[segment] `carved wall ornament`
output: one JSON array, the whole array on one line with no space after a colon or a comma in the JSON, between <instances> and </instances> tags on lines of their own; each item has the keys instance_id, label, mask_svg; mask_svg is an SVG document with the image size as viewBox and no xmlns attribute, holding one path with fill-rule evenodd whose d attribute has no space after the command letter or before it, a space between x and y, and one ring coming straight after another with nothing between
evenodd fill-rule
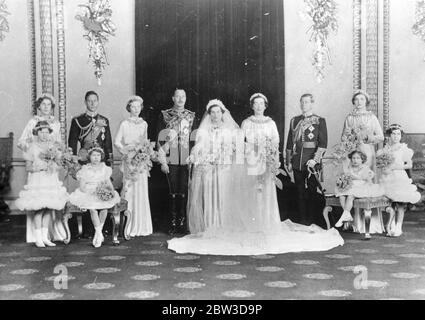
<instances>
[{"instance_id":1,"label":"carved wall ornament","mask_svg":"<svg viewBox=\"0 0 425 320\"><path fill-rule=\"evenodd\" d=\"M317 81L321 83L324 79L324 72L326 59L330 65L332 63L330 49L328 43L328 38L331 33L335 33L338 31L337 10L337 6L335 0L304 0L306 8L305 13L309 20L311 20L312 24L307 31L310 35L309 41L314 43L315 47L313 54L313 65L315 69Z\"/></svg>"},{"instance_id":2,"label":"carved wall ornament","mask_svg":"<svg viewBox=\"0 0 425 320\"><path fill-rule=\"evenodd\" d=\"M7 16L11 14L7 11L7 7L6 0L0 0L0 41L3 41L5 37L5 32L9 32L9 23L7 19Z\"/></svg>"},{"instance_id":3,"label":"carved wall ornament","mask_svg":"<svg viewBox=\"0 0 425 320\"><path fill-rule=\"evenodd\" d=\"M81 12L74 17L82 23L85 31L84 38L89 41L88 47L89 49L89 58L92 62L95 70L94 74L98 81L98 85L101 85L101 78L106 65L110 65L107 58L105 46L108 41L110 36L115 36L116 27L112 21L112 11L109 0L89 0L87 4L83 5L79 5Z\"/></svg>"},{"instance_id":4,"label":"carved wall ornament","mask_svg":"<svg viewBox=\"0 0 425 320\"><path fill-rule=\"evenodd\" d=\"M412 27L413 34L418 36L421 40L425 42L425 0L417 0L416 2L415 15L415 22L413 26ZM425 60L425 55L424 57L424 62Z\"/></svg>"}]
</instances>

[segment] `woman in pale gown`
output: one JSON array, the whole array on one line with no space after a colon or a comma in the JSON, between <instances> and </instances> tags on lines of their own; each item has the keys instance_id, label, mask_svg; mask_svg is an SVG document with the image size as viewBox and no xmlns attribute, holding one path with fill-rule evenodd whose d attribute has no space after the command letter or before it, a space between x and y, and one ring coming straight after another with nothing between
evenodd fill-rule
<instances>
[{"instance_id":1,"label":"woman in pale gown","mask_svg":"<svg viewBox=\"0 0 425 320\"><path fill-rule=\"evenodd\" d=\"M21 136L18 140L17 147L23 152L24 158L27 158L26 153L29 149L29 146L38 138L33 135L33 131L38 121L45 121L48 123L52 130L49 140L52 142L62 143L60 129L60 124L53 114L55 106L55 98L49 94L44 93L36 100L33 112L34 116L30 119L25 127ZM58 241L63 241L66 237L66 232L62 222L62 215L61 211L51 211L51 215L50 224L48 230L49 238ZM36 239L34 232L35 228L34 213L28 211L27 215L26 232L26 241L29 243L33 243Z\"/></svg>"},{"instance_id":2,"label":"woman in pale gown","mask_svg":"<svg viewBox=\"0 0 425 320\"><path fill-rule=\"evenodd\" d=\"M215 186L223 189L220 194L223 194L221 217L221 225L208 227L203 231L180 238L175 238L168 241L168 248L179 253L191 253L221 255L257 255L271 253L278 253L328 250L345 243L336 229L324 230L315 225L307 226L295 224L288 220L281 222L279 212L274 179L275 177L261 155L261 145L254 142L254 151L250 146L250 142L257 140L259 142L268 140L276 143L280 141L274 121L263 115L266 99L263 95L259 96L264 102L253 101L258 99L255 95L250 99L254 107L255 116L244 121L243 130L234 132L235 141L233 162L230 168L231 179L225 180L225 185ZM244 153L243 142L244 132L248 143L247 149L246 162L240 161L240 152ZM209 194L219 193L216 189L208 190Z\"/></svg>"},{"instance_id":3,"label":"woman in pale gown","mask_svg":"<svg viewBox=\"0 0 425 320\"><path fill-rule=\"evenodd\" d=\"M205 231L207 229L222 227L224 219L224 203L227 190L223 187L228 185L231 171L233 153L234 133L238 126L230 116L230 114L221 101L215 99L210 101L207 105L205 114L197 132L195 145L188 160L192 170L191 181L188 194L188 224L190 233L194 234Z\"/></svg>"},{"instance_id":4,"label":"woman in pale gown","mask_svg":"<svg viewBox=\"0 0 425 320\"><path fill-rule=\"evenodd\" d=\"M124 160L121 165L121 170L123 173L123 188L121 193L121 197L128 201L128 208L131 213L129 236L133 237L140 236L146 236L152 234L153 230L148 192L148 178L149 172L145 171L137 173L137 177L131 179L126 175L127 169ZM129 99L126 106L127 111L131 114L129 118L121 122L114 144L117 147L121 154L125 155L138 144L147 140L147 133L148 123L138 116L143 108L143 99L137 95Z\"/></svg>"},{"instance_id":5,"label":"woman in pale gown","mask_svg":"<svg viewBox=\"0 0 425 320\"><path fill-rule=\"evenodd\" d=\"M372 111L368 111L367 107L370 103L370 98L368 94L362 90L358 90L353 94L352 101L354 107L353 111L348 114L345 120L342 135L354 131L356 132L361 142L359 148L367 157L366 164L373 172L376 172L376 161L375 150L379 143L384 142L384 135L378 119ZM377 214L372 214L370 225L370 233L382 233L384 230L380 209ZM354 215L354 220L352 224L354 232L364 233L365 231L364 215L357 210ZM344 163L344 166L348 166L349 160ZM347 221L351 219L349 218L343 221Z\"/></svg>"}]
</instances>

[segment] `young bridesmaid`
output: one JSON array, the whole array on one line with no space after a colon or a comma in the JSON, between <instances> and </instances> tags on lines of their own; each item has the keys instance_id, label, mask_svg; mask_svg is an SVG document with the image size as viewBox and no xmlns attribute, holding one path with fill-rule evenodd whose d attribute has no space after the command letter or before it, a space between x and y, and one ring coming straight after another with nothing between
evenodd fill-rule
<instances>
[{"instance_id":1,"label":"young bridesmaid","mask_svg":"<svg viewBox=\"0 0 425 320\"><path fill-rule=\"evenodd\" d=\"M89 210L93 224L95 228L95 234L92 242L94 247L99 248L104 240L102 231L107 215L107 209L111 208L115 205L120 202L120 198L118 194L113 188L110 178L112 174L112 169L103 163L104 153L100 147L93 147L88 152L90 162L82 167L77 174L77 179L79 182L79 188L74 191L70 196L70 202L75 205L84 210Z\"/></svg>"},{"instance_id":2,"label":"young bridesmaid","mask_svg":"<svg viewBox=\"0 0 425 320\"><path fill-rule=\"evenodd\" d=\"M29 225L35 229L28 233L35 234L35 243L37 247L54 246L56 245L49 240L49 226L52 225L51 220L53 210L63 210L68 199L68 195L65 188L58 178L58 166L52 158L55 156L60 157L60 154L54 151L54 144L51 139L52 129L47 121L38 121L33 130L34 139L29 143L24 156L28 173L28 181L15 203L18 209L28 211L35 211L34 216L34 223Z\"/></svg>"},{"instance_id":3,"label":"young bridesmaid","mask_svg":"<svg viewBox=\"0 0 425 320\"><path fill-rule=\"evenodd\" d=\"M345 190L340 190L337 186L335 189L336 196L339 197L341 205L344 211L341 217L335 225L337 227L341 227L343 222L348 221L353 221L353 219L350 212L353 206L353 202L355 198L374 197L378 197L384 194L383 188L378 184L373 184L374 173L366 163L367 159L366 155L361 151L356 150L350 153L349 156L350 163L345 173L352 177L352 184Z\"/></svg>"},{"instance_id":4,"label":"young bridesmaid","mask_svg":"<svg viewBox=\"0 0 425 320\"><path fill-rule=\"evenodd\" d=\"M382 175L380 179L380 184L385 188L385 195L393 201L396 210L395 225L393 222L394 214L391 214L387 227L387 232L389 236L399 237L402 233L402 226L407 203L415 204L421 199L421 194L417 191L417 187L412 182L405 170L412 168L412 164L413 150L409 148L406 143L400 143L403 132L401 126L393 123L386 132L389 137L388 142L384 148L378 151L377 157L385 153L393 156L393 162L387 167L382 170Z\"/></svg>"},{"instance_id":5,"label":"young bridesmaid","mask_svg":"<svg viewBox=\"0 0 425 320\"><path fill-rule=\"evenodd\" d=\"M151 215L148 192L148 171L139 172L133 177L129 177L129 169L123 160L121 167L123 174L123 189L120 195L128 201L128 208L132 213L132 218L130 224L130 236L146 236L153 233ZM143 108L143 99L138 96L132 96L128 101L126 105L126 109L130 114L129 118L121 122L118 132L115 138L115 145L124 157L139 144L147 140L147 133L148 123L138 116Z\"/></svg>"}]
</instances>

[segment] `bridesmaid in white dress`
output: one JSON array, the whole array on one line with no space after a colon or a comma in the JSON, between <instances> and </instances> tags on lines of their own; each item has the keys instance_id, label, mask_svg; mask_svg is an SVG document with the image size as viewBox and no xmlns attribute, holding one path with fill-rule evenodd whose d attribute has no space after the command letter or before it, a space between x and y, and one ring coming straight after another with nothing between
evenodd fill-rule
<instances>
[{"instance_id":1,"label":"bridesmaid in white dress","mask_svg":"<svg viewBox=\"0 0 425 320\"><path fill-rule=\"evenodd\" d=\"M152 234L153 230L148 192L148 176L149 172L138 173L136 181L126 178L124 174L123 181L123 189L121 193L121 197L128 201L128 208L131 213L130 230L129 234L133 237L140 236L146 236ZM148 123L138 116L143 108L143 99L138 96L133 96L127 101L126 109L131 114L129 118L121 122L118 132L115 138L114 144L123 155L127 154L130 150L143 141L147 140L147 135ZM125 163L122 161L121 171L125 174Z\"/></svg>"},{"instance_id":2,"label":"bridesmaid in white dress","mask_svg":"<svg viewBox=\"0 0 425 320\"><path fill-rule=\"evenodd\" d=\"M374 172L376 172L376 165L375 148L384 141L384 135L378 119L372 111L368 111L367 107L370 103L370 97L365 91L359 90L353 94L352 101L354 107L353 111L347 115L344 123L343 134L352 130L358 130L361 141L359 148L367 157L366 164ZM370 233L381 233L384 231L384 227L382 223L381 213L378 209L378 214L373 214L371 218L370 227ZM357 211L354 216L353 226L354 232L364 233L364 215ZM349 163L349 159L344 165L346 170Z\"/></svg>"},{"instance_id":3,"label":"bridesmaid in white dress","mask_svg":"<svg viewBox=\"0 0 425 320\"><path fill-rule=\"evenodd\" d=\"M29 232L35 236L35 243L37 247L56 246L50 239L48 232L51 225L52 210L62 210L65 206L68 196L66 190L58 176L58 167L56 163L50 163L43 159L42 154L54 146L49 138L52 130L46 121L39 121L35 127L34 132L37 138L33 140L24 154L27 165L28 176L28 180L15 203L18 209L25 211L32 211L33 223Z\"/></svg>"},{"instance_id":4,"label":"bridesmaid in white dress","mask_svg":"<svg viewBox=\"0 0 425 320\"><path fill-rule=\"evenodd\" d=\"M24 158L29 147L37 138L33 135L33 131L38 121L46 121L52 130L49 140L52 142L58 142L62 144L60 130L60 122L55 118L53 114L55 106L55 100L53 96L43 92L36 101L33 112L34 116L30 119L25 127L21 136L18 140L17 146L24 154ZM66 237L66 232L61 221L61 216L60 212L52 211L51 222L49 228L49 237L56 241L63 241ZM32 230L35 230L34 215L32 212L27 213L26 239L29 244L35 242L36 238Z\"/></svg>"},{"instance_id":5,"label":"bridesmaid in white dress","mask_svg":"<svg viewBox=\"0 0 425 320\"><path fill-rule=\"evenodd\" d=\"M421 195L417 190L416 186L408 176L406 170L411 169L413 165L412 162L412 158L414 153L412 149L408 148L407 144L400 142L403 132L401 126L393 123L386 132L389 137L388 144L382 149L378 151L378 155L385 153L390 154L394 157L394 162L389 167L382 170L383 171L380 180L380 184L384 187L386 196L391 199L396 210L395 222L394 224L394 215L392 211L387 227L387 232L389 236L398 237L402 235L402 226L404 218L404 214L408 203L414 204L421 200Z\"/></svg>"},{"instance_id":6,"label":"bridesmaid in white dress","mask_svg":"<svg viewBox=\"0 0 425 320\"><path fill-rule=\"evenodd\" d=\"M251 179L253 184L257 185L259 191L256 195L258 199L256 202L259 206L256 210L262 213L258 215L263 221L257 225L272 227L280 224L280 217L277 199L276 186L275 186L273 173L266 167L266 161L261 161L258 157L267 140L273 145L278 148L279 144L279 135L276 124L270 117L263 115L268 105L268 100L263 94L257 93L250 97L250 105L254 114L243 121L241 127L244 133L247 144L246 152L246 156L248 168L248 175Z\"/></svg>"}]
</instances>

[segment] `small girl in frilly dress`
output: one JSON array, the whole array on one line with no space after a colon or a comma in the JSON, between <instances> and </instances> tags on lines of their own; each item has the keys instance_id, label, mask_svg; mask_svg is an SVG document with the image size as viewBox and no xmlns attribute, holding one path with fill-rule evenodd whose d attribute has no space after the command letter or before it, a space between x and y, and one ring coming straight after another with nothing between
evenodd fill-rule
<instances>
[{"instance_id":1,"label":"small girl in frilly dress","mask_svg":"<svg viewBox=\"0 0 425 320\"><path fill-rule=\"evenodd\" d=\"M90 211L92 221L95 228L95 234L93 240L93 246L97 248L100 247L104 239L102 231L107 215L107 210L120 202L119 194L115 191L110 180L112 173L112 169L101 162L104 153L102 149L98 147L93 147L88 153L90 162L82 167L77 174L77 179L80 184L79 188L70 195L70 202L82 209ZM98 210L100 211L98 215Z\"/></svg>"},{"instance_id":2,"label":"small girl in frilly dress","mask_svg":"<svg viewBox=\"0 0 425 320\"><path fill-rule=\"evenodd\" d=\"M343 222L349 221L353 221L353 219L350 212L353 206L353 202L355 198L379 197L384 195L384 189L378 184L374 184L372 180L374 176L374 172L365 164L367 159L366 155L361 151L355 150L348 155L350 163L344 175L349 181L345 188L341 188L337 182L337 187L335 189L335 194L340 200L341 205L344 211L341 217L335 225L337 227L341 227Z\"/></svg>"},{"instance_id":3,"label":"small girl in frilly dress","mask_svg":"<svg viewBox=\"0 0 425 320\"><path fill-rule=\"evenodd\" d=\"M56 162L60 154L54 143L50 138L53 130L47 121L38 121L33 130L34 137L29 144L24 155L28 177L27 183L15 203L18 209L24 211L34 211L34 216L29 219L30 223L27 224L27 242L35 242L37 247L56 246L51 240L55 237L53 230L58 221L51 221L55 216L53 210L63 210L68 199L68 193L59 178L58 173L59 167ZM49 239L49 233L53 235L52 239ZM56 230L64 230L63 226Z\"/></svg>"},{"instance_id":4,"label":"small girl in frilly dress","mask_svg":"<svg viewBox=\"0 0 425 320\"><path fill-rule=\"evenodd\" d=\"M392 157L392 163L382 167L382 174L380 179L380 183L383 187L385 191L385 195L393 201L393 206L397 212L394 224L394 214L391 214L387 226L387 230L388 236L399 237L402 233L402 226L404 218L404 214L407 208L408 203L414 204L421 200L421 195L417 190L416 186L408 176L406 171L413 167L412 159L414 152L404 143L400 143L403 133L402 127L397 124L392 124L386 132L389 137L388 142L384 148L378 151L378 157L382 157L386 155Z\"/></svg>"}]
</instances>

